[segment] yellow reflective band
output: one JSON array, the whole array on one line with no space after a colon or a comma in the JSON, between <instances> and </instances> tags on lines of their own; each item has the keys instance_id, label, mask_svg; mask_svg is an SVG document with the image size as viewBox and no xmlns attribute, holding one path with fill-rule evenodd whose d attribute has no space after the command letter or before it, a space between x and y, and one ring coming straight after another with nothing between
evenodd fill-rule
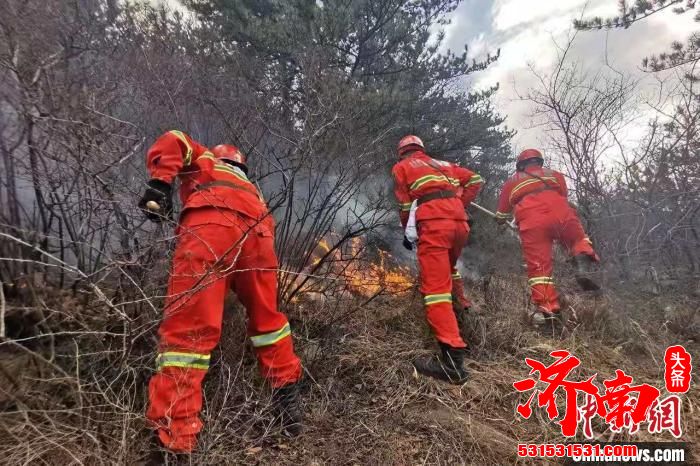
<instances>
[{"instance_id":1,"label":"yellow reflective band","mask_svg":"<svg viewBox=\"0 0 700 466\"><path fill-rule=\"evenodd\" d=\"M544 180L554 181L558 186L558 183L555 177L542 177L538 178L530 179L524 181L520 183L514 187L510 194L510 201L512 202L513 197L516 192L524 187L534 183L541 182ZM546 185L548 184L542 183Z\"/></svg>"},{"instance_id":2,"label":"yellow reflective band","mask_svg":"<svg viewBox=\"0 0 700 466\"><path fill-rule=\"evenodd\" d=\"M448 181L453 185L457 187L460 185L459 180L452 178L448 178Z\"/></svg>"},{"instance_id":3,"label":"yellow reflective band","mask_svg":"<svg viewBox=\"0 0 700 466\"><path fill-rule=\"evenodd\" d=\"M532 281L547 280L551 281L554 279L550 276L542 276L540 277L533 277L529 279L530 283Z\"/></svg>"},{"instance_id":4,"label":"yellow reflective band","mask_svg":"<svg viewBox=\"0 0 700 466\"><path fill-rule=\"evenodd\" d=\"M442 303L452 303L452 293L446 293L444 294L440 294L424 295L424 305L428 306L429 305L437 304Z\"/></svg>"},{"instance_id":5,"label":"yellow reflective band","mask_svg":"<svg viewBox=\"0 0 700 466\"><path fill-rule=\"evenodd\" d=\"M169 367L192 368L196 369L207 370L209 366L210 358L209 354L186 353L180 352L165 352L159 354L156 359L156 369L160 370L165 367Z\"/></svg>"},{"instance_id":6,"label":"yellow reflective band","mask_svg":"<svg viewBox=\"0 0 700 466\"><path fill-rule=\"evenodd\" d=\"M534 277L529 279L528 282L530 286L533 286L539 284L549 284L553 285L554 281L552 277L548 277L544 276L546 277Z\"/></svg>"},{"instance_id":7,"label":"yellow reflective band","mask_svg":"<svg viewBox=\"0 0 700 466\"><path fill-rule=\"evenodd\" d=\"M448 178L443 175L426 175L414 181L410 187L410 190L415 190L426 184L430 182L446 182L451 183Z\"/></svg>"},{"instance_id":8,"label":"yellow reflective band","mask_svg":"<svg viewBox=\"0 0 700 466\"><path fill-rule=\"evenodd\" d=\"M497 211L495 215L496 215L497 218L504 218L506 219L511 217L513 215L509 213L504 213Z\"/></svg>"},{"instance_id":9,"label":"yellow reflective band","mask_svg":"<svg viewBox=\"0 0 700 466\"><path fill-rule=\"evenodd\" d=\"M462 278L461 274L458 272L453 274L452 273L452 278Z\"/></svg>"},{"instance_id":10,"label":"yellow reflective band","mask_svg":"<svg viewBox=\"0 0 700 466\"><path fill-rule=\"evenodd\" d=\"M270 333L254 336L250 337L253 347L259 347L268 346L273 344L277 342L286 337L291 335L291 331L289 323L286 323L281 329Z\"/></svg>"},{"instance_id":11,"label":"yellow reflective band","mask_svg":"<svg viewBox=\"0 0 700 466\"><path fill-rule=\"evenodd\" d=\"M191 146L183 132L176 130L171 130L170 132L183 142L187 149L184 159L184 166L188 166L191 162L193 150Z\"/></svg>"},{"instance_id":12,"label":"yellow reflective band","mask_svg":"<svg viewBox=\"0 0 700 466\"><path fill-rule=\"evenodd\" d=\"M211 152L207 151L205 151L201 156L200 154L199 158L209 159L216 160L216 158Z\"/></svg>"},{"instance_id":13,"label":"yellow reflective band","mask_svg":"<svg viewBox=\"0 0 700 466\"><path fill-rule=\"evenodd\" d=\"M476 174L474 175L473 175L468 183L463 186L466 187L477 184L483 183L483 180L481 176Z\"/></svg>"},{"instance_id":14,"label":"yellow reflective band","mask_svg":"<svg viewBox=\"0 0 700 466\"><path fill-rule=\"evenodd\" d=\"M218 164L214 166L214 170L218 171L222 171L230 174L234 176L243 181L250 183L250 182L247 177L243 174L229 167L222 163L218 163Z\"/></svg>"},{"instance_id":15,"label":"yellow reflective band","mask_svg":"<svg viewBox=\"0 0 700 466\"><path fill-rule=\"evenodd\" d=\"M405 211L410 211L412 204L412 202L407 202L409 203L400 203L399 206L400 206L400 210Z\"/></svg>"}]
</instances>

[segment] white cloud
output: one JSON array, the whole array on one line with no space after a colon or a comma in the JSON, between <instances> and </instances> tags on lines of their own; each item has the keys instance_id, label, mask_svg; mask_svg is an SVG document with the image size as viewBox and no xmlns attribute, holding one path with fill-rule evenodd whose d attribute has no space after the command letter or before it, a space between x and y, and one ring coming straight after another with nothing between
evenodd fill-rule
<instances>
[{"instance_id":1,"label":"white cloud","mask_svg":"<svg viewBox=\"0 0 700 466\"><path fill-rule=\"evenodd\" d=\"M542 130L531 126L532 105L517 98L519 93L524 94L537 83L527 66L546 72L556 61L557 51L553 41L563 45L572 30L572 20L581 16L584 9L586 16L609 16L617 14L617 2L613 0L559 0L553 1L496 0L492 2L488 20L478 24L456 18L471 14L474 2L454 12L455 19L446 32L449 46L456 47L465 42L470 43L470 52L483 56L486 52L501 49L501 58L486 70L473 76L471 82L477 88L484 88L500 82L500 89L495 101L500 112L507 116L507 124L518 131L515 141L516 146L539 145L543 138ZM579 32L571 55L593 71L603 66L606 60L620 70L651 81L640 69L641 60L650 54L666 51L673 40L683 41L693 32L698 30L698 23L693 22L693 14L676 15L669 11L655 15L625 30ZM629 139L639 134L639 130L630 130Z\"/></svg>"},{"instance_id":2,"label":"white cloud","mask_svg":"<svg viewBox=\"0 0 700 466\"><path fill-rule=\"evenodd\" d=\"M493 22L496 30L504 31L523 24L531 25L548 18L553 19L562 19L561 16L568 16L569 12L581 10L587 2L583 0L526 1L522 0L496 0L493 4L492 8L493 16Z\"/></svg>"},{"instance_id":3,"label":"white cloud","mask_svg":"<svg viewBox=\"0 0 700 466\"><path fill-rule=\"evenodd\" d=\"M468 45L469 53L472 56L482 56L488 52L486 39L486 35L482 32L476 37L470 41Z\"/></svg>"}]
</instances>

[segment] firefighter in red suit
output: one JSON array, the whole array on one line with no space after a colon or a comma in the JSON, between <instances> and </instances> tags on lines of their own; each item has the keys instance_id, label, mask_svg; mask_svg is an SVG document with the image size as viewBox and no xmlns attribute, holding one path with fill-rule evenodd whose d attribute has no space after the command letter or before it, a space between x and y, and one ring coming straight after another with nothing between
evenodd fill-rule
<instances>
[{"instance_id":1,"label":"firefighter in red suit","mask_svg":"<svg viewBox=\"0 0 700 466\"><path fill-rule=\"evenodd\" d=\"M417 136L410 135L401 139L398 145L398 155L400 160L392 169L394 180L394 192L399 204L401 223L405 230L412 202L417 201L416 219L418 234L417 254L421 279L420 290L423 296L427 320L441 348L441 354L436 358L425 358L414 361L414 365L419 373L450 382L461 384L467 379L467 373L463 366L466 344L460 335L453 305L453 275L457 261L468 238L469 228L465 209L479 192L483 182L480 176L469 170L452 163L435 159L426 154L423 143ZM412 245L405 237L403 246L412 250Z\"/></svg>"},{"instance_id":2,"label":"firefighter in red suit","mask_svg":"<svg viewBox=\"0 0 700 466\"><path fill-rule=\"evenodd\" d=\"M174 255L163 318L159 331L160 342L156 373L149 383L149 404L146 416L156 426L160 440L165 447L174 452L190 452L196 447L196 436L203 426L199 415L202 408L201 384L210 364L210 355L220 339L224 299L230 287L248 312L248 333L263 375L273 387L273 399L285 433L295 435L300 432L302 419L299 398L300 361L294 352L290 327L286 317L277 308L277 260L274 250L274 222L256 187L248 180L245 159L237 148L227 145L216 146L211 152L181 131L169 131L160 137L147 152L146 163L151 179L139 206L151 220L159 222L172 215L171 186L178 177L183 210L177 229L178 240Z\"/></svg>"},{"instance_id":3,"label":"firefighter in red suit","mask_svg":"<svg viewBox=\"0 0 700 466\"><path fill-rule=\"evenodd\" d=\"M560 306L552 274L553 270L552 247L554 240L562 244L573 258L577 271L576 277L579 284L584 290L596 290L600 288L593 278L592 265L599 260L583 228L575 210L567 202L567 186L564 176L559 172L543 167L544 158L539 150L529 149L522 152L518 157L516 167L517 171L505 183L499 198L498 208L496 214L497 221L503 223L514 216L518 227L523 253L527 267L532 300L544 318L543 323L550 321L560 322Z\"/></svg>"}]
</instances>

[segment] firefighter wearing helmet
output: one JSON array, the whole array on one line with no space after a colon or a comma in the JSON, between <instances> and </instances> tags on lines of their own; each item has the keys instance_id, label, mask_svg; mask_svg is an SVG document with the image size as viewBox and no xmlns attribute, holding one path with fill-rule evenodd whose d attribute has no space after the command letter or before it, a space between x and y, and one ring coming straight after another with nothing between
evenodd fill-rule
<instances>
[{"instance_id":1,"label":"firefighter wearing helmet","mask_svg":"<svg viewBox=\"0 0 700 466\"><path fill-rule=\"evenodd\" d=\"M399 204L401 225L406 228L413 205L418 234L417 253L420 272L420 290L423 296L426 318L441 349L441 353L436 357L417 359L414 363L416 370L421 374L458 384L464 383L468 375L463 366L466 344L460 334L455 312L465 313L469 304L464 295L463 285L455 266L469 235L466 208L476 196L483 184L481 177L472 171L449 162L433 158L426 154L422 139L412 134L400 139L397 149L399 161L393 166L394 192ZM408 249L412 249L413 245L405 236L403 245ZM453 300L457 301L458 305L453 306Z\"/></svg>"},{"instance_id":2,"label":"firefighter wearing helmet","mask_svg":"<svg viewBox=\"0 0 700 466\"><path fill-rule=\"evenodd\" d=\"M247 161L245 156L236 146L225 144L215 146L212 150L212 152L217 159L241 170L247 175L248 171Z\"/></svg>"},{"instance_id":3,"label":"firefighter wearing helmet","mask_svg":"<svg viewBox=\"0 0 700 466\"><path fill-rule=\"evenodd\" d=\"M172 212L171 187L177 177L180 181L180 194L183 210L177 230L179 236L175 250L162 322L159 329L159 352L156 360L157 372L149 382L149 404L146 415L153 424L163 445L173 452L190 452L196 447L197 435L201 429L202 383L210 364L211 353L220 339L225 294L231 288L248 312L248 334L257 357L262 374L273 386L273 398L280 422L286 434L295 435L301 431L302 414L299 398L300 361L294 351L289 321L277 306L277 258L274 251L274 222L256 187L248 180L245 156L234 146L218 145L212 152L181 131L168 131L157 140L147 152L146 163L151 179L139 206L151 220L158 222L170 218Z\"/></svg>"},{"instance_id":4,"label":"firefighter wearing helmet","mask_svg":"<svg viewBox=\"0 0 700 466\"><path fill-rule=\"evenodd\" d=\"M526 149L518 155L516 165L516 172L505 183L500 194L496 219L502 224L514 216L520 236L524 258L526 262L532 301L538 307L533 319L535 323L548 330L555 330L561 327L561 310L553 276L552 246L555 241L561 244L571 256L576 268L576 278L580 286L585 290L599 290L599 285L594 281L592 266L599 261L590 241L583 228L575 210L567 202L567 186L564 176L559 172L543 167L544 161L542 153L535 149Z\"/></svg>"}]
</instances>

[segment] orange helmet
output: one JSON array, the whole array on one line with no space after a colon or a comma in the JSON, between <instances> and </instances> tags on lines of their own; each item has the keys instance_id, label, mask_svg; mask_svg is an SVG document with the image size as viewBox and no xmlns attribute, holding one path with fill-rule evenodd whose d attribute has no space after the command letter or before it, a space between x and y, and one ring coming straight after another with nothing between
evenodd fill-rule
<instances>
[{"instance_id":1,"label":"orange helmet","mask_svg":"<svg viewBox=\"0 0 700 466\"><path fill-rule=\"evenodd\" d=\"M424 145L421 139L414 135L407 135L402 138L399 142L397 148L398 154L401 158L405 153L418 148L424 149Z\"/></svg>"},{"instance_id":2,"label":"orange helmet","mask_svg":"<svg viewBox=\"0 0 700 466\"><path fill-rule=\"evenodd\" d=\"M542 153L536 149L527 149L522 151L517 158L516 167L521 167L525 162L530 160L537 159L543 164L544 160Z\"/></svg>"},{"instance_id":3,"label":"orange helmet","mask_svg":"<svg viewBox=\"0 0 700 466\"><path fill-rule=\"evenodd\" d=\"M231 145L223 144L215 146L212 150L212 152L216 158L223 161L227 161L232 163L240 165L247 170L247 163L245 155L235 146Z\"/></svg>"}]
</instances>

